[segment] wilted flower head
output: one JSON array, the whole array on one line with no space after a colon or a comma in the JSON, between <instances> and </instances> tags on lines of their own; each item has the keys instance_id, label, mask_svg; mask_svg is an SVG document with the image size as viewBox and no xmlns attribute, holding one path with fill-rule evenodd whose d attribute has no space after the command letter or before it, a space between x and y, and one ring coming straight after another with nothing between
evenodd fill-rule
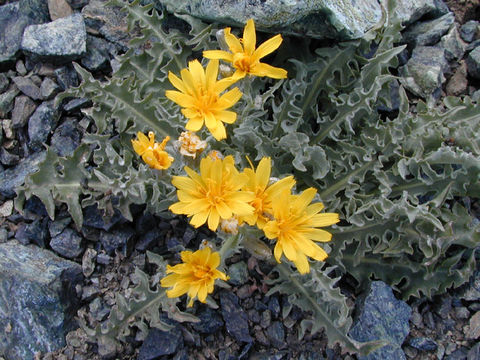
<instances>
[{"instance_id":1,"label":"wilted flower head","mask_svg":"<svg viewBox=\"0 0 480 360\"><path fill-rule=\"evenodd\" d=\"M231 34L231 28L228 27L224 29L224 36L225 40L228 45L230 52L219 50L208 50L203 52L203 57L211 59L220 59L231 63L236 70L232 78L239 79L247 75L266 76L271 78L280 79L287 77L287 71L283 69L279 68L260 62L260 59L273 52L279 47L283 40L280 34L273 37L263 43L256 49L256 37L254 21L250 18L245 25L242 39L238 39L235 35Z\"/></svg>"},{"instance_id":2,"label":"wilted flower head","mask_svg":"<svg viewBox=\"0 0 480 360\"><path fill-rule=\"evenodd\" d=\"M139 132L137 134L137 140L131 140L135 152L142 157L143 161L152 168L159 170L163 170L170 167L174 159L164 150L167 142L169 141L170 137L168 136L160 143L155 143L155 136L153 132L148 132L148 139L143 133Z\"/></svg>"},{"instance_id":3,"label":"wilted flower head","mask_svg":"<svg viewBox=\"0 0 480 360\"><path fill-rule=\"evenodd\" d=\"M200 163L200 175L187 166L184 168L189 176L174 176L171 183L178 189L177 194L179 202L172 204L169 208L174 214L182 214L192 217L190 223L195 227L199 227L208 221L208 226L212 231L216 230L221 219L228 219L235 215L242 216L248 216L253 212L253 208L249 203L255 195L251 192L241 191L241 189L248 180L247 176L238 172L234 165L234 160L232 156L228 156L224 159L213 159L209 157L203 158Z\"/></svg>"},{"instance_id":4,"label":"wilted flower head","mask_svg":"<svg viewBox=\"0 0 480 360\"><path fill-rule=\"evenodd\" d=\"M316 193L315 188L310 188L298 195L293 195L287 190L283 190L282 193L275 197L272 202L274 219L270 221L264 226L263 231L268 239L278 239L274 249L274 255L278 263L283 252L289 260L294 262L299 272L303 274L309 273L310 269L307 256L319 261L323 261L327 257L327 253L313 241L326 242L331 240L332 235L326 231L318 228L335 224L339 221L339 216L335 213L319 213L323 208L323 203L318 203L310 204Z\"/></svg>"},{"instance_id":5,"label":"wilted flower head","mask_svg":"<svg viewBox=\"0 0 480 360\"><path fill-rule=\"evenodd\" d=\"M219 160L225 159L224 158L220 151L216 150L212 150L208 153L208 157L214 160L220 159Z\"/></svg>"},{"instance_id":6,"label":"wilted flower head","mask_svg":"<svg viewBox=\"0 0 480 360\"><path fill-rule=\"evenodd\" d=\"M218 60L214 60L210 61L205 70L197 59L189 62L188 69L181 70L181 79L169 71L168 77L173 86L180 91L169 90L165 92L166 97L182 107L182 114L189 119L186 125L186 129L195 132L200 130L204 124L218 141L226 138L226 131L223 123L231 124L236 121L237 115L235 112L226 110L236 104L243 94L237 87L221 95L220 94L235 81L231 78L222 79L217 81L218 71Z\"/></svg>"},{"instance_id":7,"label":"wilted flower head","mask_svg":"<svg viewBox=\"0 0 480 360\"><path fill-rule=\"evenodd\" d=\"M206 148L207 144L206 141L202 141L195 133L188 131L184 131L186 132L182 132L178 140L180 147L179 151L182 155L194 158L196 158L197 154L202 152Z\"/></svg>"},{"instance_id":8,"label":"wilted flower head","mask_svg":"<svg viewBox=\"0 0 480 360\"><path fill-rule=\"evenodd\" d=\"M220 223L220 228L223 232L235 235L238 234L239 222L238 218L235 216L228 219L222 219Z\"/></svg>"},{"instance_id":9,"label":"wilted flower head","mask_svg":"<svg viewBox=\"0 0 480 360\"><path fill-rule=\"evenodd\" d=\"M162 287L172 287L172 289L166 291L167 297L172 298L178 297L188 293L189 300L188 307L192 306L196 297L200 302L205 303L207 295L213 292L215 279L228 280L227 275L216 268L220 265L220 256L218 252L212 252L209 246L207 246L194 252L190 251L181 251L181 258L183 263L172 266L167 265L166 273L171 274L163 278L160 283Z\"/></svg>"},{"instance_id":10,"label":"wilted flower head","mask_svg":"<svg viewBox=\"0 0 480 360\"><path fill-rule=\"evenodd\" d=\"M253 168L247 168L243 171L248 177L248 181L244 187L244 190L253 192L255 194L255 198L250 203L255 209L253 214L242 218L242 219L250 225L257 225L261 230L265 225L267 221L269 221L273 214L272 201L276 197L285 189L289 191L291 190L295 183L293 176L289 176L283 179L271 182L271 158L265 157L261 159L256 170Z\"/></svg>"}]
</instances>

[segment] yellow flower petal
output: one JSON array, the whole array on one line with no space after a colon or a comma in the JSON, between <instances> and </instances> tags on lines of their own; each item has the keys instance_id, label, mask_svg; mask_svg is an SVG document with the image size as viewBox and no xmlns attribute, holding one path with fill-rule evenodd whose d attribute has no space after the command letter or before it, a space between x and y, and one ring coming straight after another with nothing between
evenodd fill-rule
<instances>
[{"instance_id":1,"label":"yellow flower petal","mask_svg":"<svg viewBox=\"0 0 480 360\"><path fill-rule=\"evenodd\" d=\"M263 63L258 63L253 69L252 73L253 75L271 77L269 78L280 79L287 78L287 72L286 70Z\"/></svg>"},{"instance_id":2,"label":"yellow flower petal","mask_svg":"<svg viewBox=\"0 0 480 360\"><path fill-rule=\"evenodd\" d=\"M243 48L239 40L235 35L231 34L231 28L228 27L224 29L224 37L231 52L235 53L236 52L243 52Z\"/></svg>"},{"instance_id":3,"label":"yellow flower petal","mask_svg":"<svg viewBox=\"0 0 480 360\"><path fill-rule=\"evenodd\" d=\"M258 60L267 55L268 55L277 49L281 44L283 40L280 34L278 34L263 43L257 48L253 54L254 58Z\"/></svg>"},{"instance_id":4,"label":"yellow flower petal","mask_svg":"<svg viewBox=\"0 0 480 360\"><path fill-rule=\"evenodd\" d=\"M243 39L244 49L247 54L251 55L253 54L255 50L256 40L255 27L253 19L249 19L246 24L245 29L244 27Z\"/></svg>"}]
</instances>

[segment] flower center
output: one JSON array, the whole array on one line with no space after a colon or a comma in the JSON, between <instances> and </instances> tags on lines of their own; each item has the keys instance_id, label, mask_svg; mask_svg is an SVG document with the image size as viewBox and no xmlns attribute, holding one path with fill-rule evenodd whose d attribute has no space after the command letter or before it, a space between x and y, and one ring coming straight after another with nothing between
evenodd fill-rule
<instances>
[{"instance_id":1,"label":"flower center","mask_svg":"<svg viewBox=\"0 0 480 360\"><path fill-rule=\"evenodd\" d=\"M244 53L235 53L233 57L233 66L238 69L247 73L250 73L253 63L252 57Z\"/></svg>"},{"instance_id":2,"label":"flower center","mask_svg":"<svg viewBox=\"0 0 480 360\"><path fill-rule=\"evenodd\" d=\"M208 266L200 265L196 265L194 269L193 274L197 279L203 279L209 276L211 271L211 270Z\"/></svg>"},{"instance_id":3,"label":"flower center","mask_svg":"<svg viewBox=\"0 0 480 360\"><path fill-rule=\"evenodd\" d=\"M200 114L202 117L211 112L214 108L219 98L217 94L216 93L202 87L200 87L199 90L199 95L197 96L195 105L196 109Z\"/></svg>"}]
</instances>

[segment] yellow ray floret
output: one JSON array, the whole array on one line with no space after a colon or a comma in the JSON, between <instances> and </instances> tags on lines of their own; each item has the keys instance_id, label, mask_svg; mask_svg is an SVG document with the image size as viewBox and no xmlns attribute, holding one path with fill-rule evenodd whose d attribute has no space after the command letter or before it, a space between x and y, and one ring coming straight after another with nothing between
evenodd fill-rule
<instances>
[{"instance_id":1,"label":"yellow ray floret","mask_svg":"<svg viewBox=\"0 0 480 360\"><path fill-rule=\"evenodd\" d=\"M247 176L238 172L234 165L234 160L232 156L228 156L223 159L213 159L209 157L203 158L200 163L200 174L186 166L185 170L188 176L173 176L172 183L177 189L177 194L179 202L172 204L169 208L174 214L184 214L191 218L190 223L195 227L199 227L207 222L209 227L212 231L216 230L221 219L230 219L233 215L242 216L252 215L254 208L248 203L254 199L254 193L240 190L248 180Z\"/></svg>"},{"instance_id":2,"label":"yellow ray floret","mask_svg":"<svg viewBox=\"0 0 480 360\"><path fill-rule=\"evenodd\" d=\"M324 230L317 228L336 224L339 220L339 216L335 213L319 213L323 208L323 203L311 203L317 191L313 188L309 188L299 195L292 195L288 190L283 190L281 194L272 200L274 220L270 221L264 226L263 230L267 238L272 239L277 239L274 251L274 255L277 261L280 262L281 254L285 254L286 258L294 262L298 270L302 274L307 274L310 270L307 256L315 260L322 261L327 257L327 253L314 242L327 242L331 240L331 234Z\"/></svg>"},{"instance_id":3,"label":"yellow ray floret","mask_svg":"<svg viewBox=\"0 0 480 360\"><path fill-rule=\"evenodd\" d=\"M263 43L257 48L255 48L256 42L256 37L254 21L251 19L248 20L244 29L243 39L238 39L235 35L231 34L231 28L225 28L224 31L225 40L229 48L230 52L221 50L208 50L203 52L203 57L211 59L220 59L231 63L236 70L232 77L239 80L247 75L264 76L277 79L287 78L287 71L283 69L279 68L260 62L260 59L275 51L279 47L283 40L280 34L276 35Z\"/></svg>"},{"instance_id":4,"label":"yellow ray floret","mask_svg":"<svg viewBox=\"0 0 480 360\"><path fill-rule=\"evenodd\" d=\"M202 249L194 252L190 251L181 251L181 258L183 263L172 266L167 265L166 273L170 274L163 278L160 283L162 287L171 287L171 289L166 291L167 297L172 298L179 297L187 293L189 298L188 307L192 306L196 297L200 302L205 303L207 295L213 292L215 279L228 280L227 275L216 268L220 265L220 256L218 252L212 252L210 248L207 246Z\"/></svg>"},{"instance_id":5,"label":"yellow ray floret","mask_svg":"<svg viewBox=\"0 0 480 360\"><path fill-rule=\"evenodd\" d=\"M168 136L160 143L155 143L155 136L153 132L148 132L148 138L142 133L138 131L136 140L131 140L134 150L137 154L141 156L145 163L154 169L161 170L166 169L170 167L174 159L164 150L167 142L169 141L170 137Z\"/></svg>"},{"instance_id":6,"label":"yellow ray floret","mask_svg":"<svg viewBox=\"0 0 480 360\"><path fill-rule=\"evenodd\" d=\"M263 157L259 163L256 170L253 167L245 169L244 172L248 177L248 181L244 187L244 190L253 192L255 196L254 200L250 203L255 209L253 214L243 218L242 219L250 225L256 225L260 230L264 227L267 221L272 218L273 214L272 201L285 189L289 191L291 190L295 183L293 176L289 176L283 179L275 181L271 181L271 159L267 157Z\"/></svg>"},{"instance_id":7,"label":"yellow ray floret","mask_svg":"<svg viewBox=\"0 0 480 360\"><path fill-rule=\"evenodd\" d=\"M237 115L235 112L227 110L237 103L242 95L241 91L237 88L232 89L221 95L219 95L235 82L232 78L221 79L217 81L218 71L218 60L214 60L210 61L205 70L197 59L188 63L188 69L181 70L181 79L169 71L168 77L172 85L179 91L171 90L167 90L165 94L167 98L178 104L182 108L181 112L188 120L186 125L186 129L194 132L199 131L205 124L216 140L221 140L227 138L224 123L231 124L236 121Z\"/></svg>"}]
</instances>

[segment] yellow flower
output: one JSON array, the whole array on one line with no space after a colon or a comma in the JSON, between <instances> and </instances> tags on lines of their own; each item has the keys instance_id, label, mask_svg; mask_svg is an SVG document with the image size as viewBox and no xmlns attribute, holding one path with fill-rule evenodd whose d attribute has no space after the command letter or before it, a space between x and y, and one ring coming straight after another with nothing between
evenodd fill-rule
<instances>
[{"instance_id":1,"label":"yellow flower","mask_svg":"<svg viewBox=\"0 0 480 360\"><path fill-rule=\"evenodd\" d=\"M255 209L253 214L242 218L246 222L252 226L256 224L259 229L261 229L265 226L266 222L270 220L273 215L272 201L286 188L289 192L295 183L293 176L289 176L283 179L271 183L271 158L265 157L261 159L256 171L252 168L247 168L243 171L248 177L249 179L243 190L254 192L255 196L254 200L250 203Z\"/></svg>"},{"instance_id":2,"label":"yellow flower","mask_svg":"<svg viewBox=\"0 0 480 360\"><path fill-rule=\"evenodd\" d=\"M231 63L236 70L232 78L239 79L247 75L266 76L271 78L280 79L287 77L287 71L283 69L279 68L260 62L260 59L273 52L279 47L283 40L280 34L273 37L263 43L255 50L256 40L255 26L253 19L248 20L244 29L243 39L238 39L235 35L231 34L231 28L224 28L224 34L225 40L229 48L230 52L219 50L208 50L203 52L204 57L210 59L220 59Z\"/></svg>"},{"instance_id":3,"label":"yellow flower","mask_svg":"<svg viewBox=\"0 0 480 360\"><path fill-rule=\"evenodd\" d=\"M231 124L236 121L237 115L235 112L226 110L238 102L242 95L241 91L237 87L221 95L220 95L225 89L234 83L233 78L228 78L217 81L218 69L218 60L213 60L209 62L205 71L198 60L190 61L187 69L181 70L181 79L169 71L168 76L171 84L180 91L167 90L165 94L167 98L173 101L182 107L182 114L189 119L186 125L186 129L194 132L198 131L202 128L204 123L216 140L221 140L226 138L226 131L223 123Z\"/></svg>"},{"instance_id":4,"label":"yellow flower","mask_svg":"<svg viewBox=\"0 0 480 360\"><path fill-rule=\"evenodd\" d=\"M131 140L134 150L137 154L141 156L145 163L152 168L159 170L163 170L169 168L174 160L164 149L166 145L170 138L168 135L160 144L155 142L155 136L153 132L148 132L148 138L142 133L138 131L137 136L138 140Z\"/></svg>"},{"instance_id":5,"label":"yellow flower","mask_svg":"<svg viewBox=\"0 0 480 360\"><path fill-rule=\"evenodd\" d=\"M188 131L182 132L180 136L178 141L180 145L180 150L179 150L182 155L191 157L195 159L198 153L200 153L206 148L207 144L206 142L201 140L195 133Z\"/></svg>"},{"instance_id":6,"label":"yellow flower","mask_svg":"<svg viewBox=\"0 0 480 360\"><path fill-rule=\"evenodd\" d=\"M274 251L274 255L278 263L283 252L289 260L294 262L299 272L303 274L309 273L310 269L307 256L319 261L323 261L327 257L327 253L313 241L326 242L331 240L331 234L324 230L317 228L319 227L332 225L339 221L339 216L335 213L319 213L323 208L323 203L318 203L310 204L316 193L316 189L310 188L298 195L292 195L288 190L284 190L281 194L273 199L273 210L274 220L270 221L264 226L263 230L267 238L272 239L277 239Z\"/></svg>"},{"instance_id":7,"label":"yellow flower","mask_svg":"<svg viewBox=\"0 0 480 360\"><path fill-rule=\"evenodd\" d=\"M208 226L212 231L216 230L221 219L230 219L233 215L244 216L249 216L253 211L253 207L248 204L254 197L253 193L240 190L249 179L245 174L240 174L234 165L234 160L232 156L227 156L224 160L217 159L215 160L209 157L202 159L200 163L200 175L187 166L184 168L189 177L179 176L174 176L171 183L178 189L177 194L179 202L172 204L169 208L174 214L184 214L191 218L190 223L195 227L199 227L208 221Z\"/></svg>"},{"instance_id":8,"label":"yellow flower","mask_svg":"<svg viewBox=\"0 0 480 360\"><path fill-rule=\"evenodd\" d=\"M189 300L188 307L192 306L196 296L200 302L205 303L207 295L213 292L214 288L214 283L216 279L228 280L228 275L216 269L220 263L220 256L218 252L212 252L210 248L207 246L202 249L194 252L190 251L181 251L181 258L183 263L172 266L167 265L166 273L171 274L163 278L160 283L162 287L172 287L172 289L166 291L167 297L172 298L178 297L188 293Z\"/></svg>"}]
</instances>

